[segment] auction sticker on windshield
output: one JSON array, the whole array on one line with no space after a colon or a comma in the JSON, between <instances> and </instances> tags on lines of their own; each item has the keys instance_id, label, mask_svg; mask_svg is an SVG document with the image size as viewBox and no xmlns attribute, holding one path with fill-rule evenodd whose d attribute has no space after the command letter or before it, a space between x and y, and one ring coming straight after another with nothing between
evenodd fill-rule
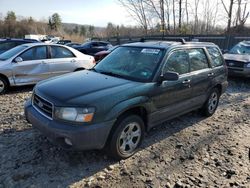
<instances>
[{"instance_id":1,"label":"auction sticker on windshield","mask_svg":"<svg viewBox=\"0 0 250 188\"><path fill-rule=\"evenodd\" d=\"M150 54L159 54L160 50L158 49L153 49L145 48L147 49L142 49L141 53Z\"/></svg>"}]
</instances>

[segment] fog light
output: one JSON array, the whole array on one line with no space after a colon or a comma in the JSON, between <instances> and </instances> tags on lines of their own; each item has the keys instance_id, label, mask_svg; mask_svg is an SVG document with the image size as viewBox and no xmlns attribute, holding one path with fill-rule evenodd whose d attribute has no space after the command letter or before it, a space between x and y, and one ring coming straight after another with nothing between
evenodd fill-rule
<instances>
[{"instance_id":1,"label":"fog light","mask_svg":"<svg viewBox=\"0 0 250 188\"><path fill-rule=\"evenodd\" d=\"M73 145L70 139L66 138L64 140L66 144L72 146Z\"/></svg>"}]
</instances>

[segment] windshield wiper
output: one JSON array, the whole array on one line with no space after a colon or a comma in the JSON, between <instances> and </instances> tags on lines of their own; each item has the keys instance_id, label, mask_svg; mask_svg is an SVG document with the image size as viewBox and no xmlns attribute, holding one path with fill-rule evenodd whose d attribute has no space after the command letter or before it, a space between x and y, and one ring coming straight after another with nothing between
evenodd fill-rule
<instances>
[{"instance_id":1,"label":"windshield wiper","mask_svg":"<svg viewBox=\"0 0 250 188\"><path fill-rule=\"evenodd\" d=\"M124 78L124 76L120 75L110 71L100 71L99 73L111 76L116 77L120 77Z\"/></svg>"},{"instance_id":2,"label":"windshield wiper","mask_svg":"<svg viewBox=\"0 0 250 188\"><path fill-rule=\"evenodd\" d=\"M94 67L90 69L88 70L90 71L98 72Z\"/></svg>"}]
</instances>

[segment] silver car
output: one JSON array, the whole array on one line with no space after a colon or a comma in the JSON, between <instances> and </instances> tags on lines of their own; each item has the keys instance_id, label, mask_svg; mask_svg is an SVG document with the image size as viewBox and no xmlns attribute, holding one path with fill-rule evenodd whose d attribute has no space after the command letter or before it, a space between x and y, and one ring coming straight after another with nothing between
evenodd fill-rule
<instances>
[{"instance_id":1,"label":"silver car","mask_svg":"<svg viewBox=\"0 0 250 188\"><path fill-rule=\"evenodd\" d=\"M95 64L94 58L92 56L86 55L70 47L55 44L33 43L28 44L24 44L16 47L0 55L0 94L4 93L8 88L10 86L18 86L25 85L34 84L42 80L55 76L84 69L88 69L92 68Z\"/></svg>"},{"instance_id":2,"label":"silver car","mask_svg":"<svg viewBox=\"0 0 250 188\"><path fill-rule=\"evenodd\" d=\"M250 78L250 41L242 41L234 46L228 53L224 54L224 58L226 62L228 69L228 74L232 76L241 76Z\"/></svg>"}]
</instances>

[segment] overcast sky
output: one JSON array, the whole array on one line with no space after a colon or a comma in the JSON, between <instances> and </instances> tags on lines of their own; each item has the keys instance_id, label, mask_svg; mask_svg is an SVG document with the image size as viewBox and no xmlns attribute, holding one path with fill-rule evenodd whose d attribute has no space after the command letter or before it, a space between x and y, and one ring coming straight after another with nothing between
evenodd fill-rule
<instances>
[{"instance_id":1,"label":"overcast sky","mask_svg":"<svg viewBox=\"0 0 250 188\"><path fill-rule=\"evenodd\" d=\"M122 24L127 25L136 25L130 17L129 17L127 12L118 4L116 0L0 0L0 12L4 17L8 11L14 11L17 16L22 16L27 17L31 16L37 20L45 19L47 20L49 16L56 12L61 16L63 22L72 23L82 24L86 24L98 26L106 26L108 22L111 22L118 25Z\"/></svg>"}]
</instances>

